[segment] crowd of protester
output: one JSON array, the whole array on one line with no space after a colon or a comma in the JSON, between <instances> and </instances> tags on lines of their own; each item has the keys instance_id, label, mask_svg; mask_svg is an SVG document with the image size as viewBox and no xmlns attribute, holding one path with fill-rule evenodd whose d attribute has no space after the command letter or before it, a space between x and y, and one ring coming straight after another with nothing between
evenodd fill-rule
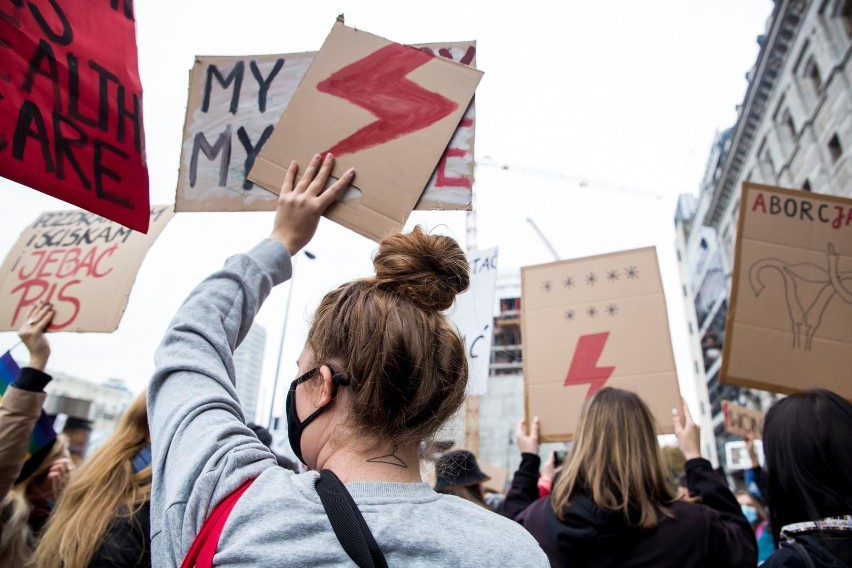
<instances>
[{"instance_id":1,"label":"crowd of protester","mask_svg":"<svg viewBox=\"0 0 852 568\"><path fill-rule=\"evenodd\" d=\"M44 334L54 314L49 302L34 306L19 334L31 357L0 404L0 566L346 566L701 566L852 567L852 404L834 393L815 389L776 401L764 418L765 468L755 462L748 490L735 493L700 451L700 433L685 404L672 412L677 442L686 459L681 491L665 466L649 407L633 392L605 387L586 400L568 456L551 453L542 468L538 418L519 424L515 436L522 460L504 496L497 493L472 452L455 448L436 456L434 487L421 481L421 448L462 405L468 376L462 339L443 313L470 282L464 253L452 238L414 231L385 238L374 259L375 276L349 282L326 294L315 312L286 403L289 442L302 468L271 451L271 433L246 421L236 394L233 354L272 287L291 278L291 258L311 240L323 212L354 178L351 170L326 188L334 158L315 156L301 177L292 163L283 184L271 236L246 253L229 258L222 269L202 282L177 312L155 356L156 370L148 389L127 410L111 438L74 470L62 436L31 454L29 443L51 379L44 371L51 350Z\"/></svg>"}]
</instances>

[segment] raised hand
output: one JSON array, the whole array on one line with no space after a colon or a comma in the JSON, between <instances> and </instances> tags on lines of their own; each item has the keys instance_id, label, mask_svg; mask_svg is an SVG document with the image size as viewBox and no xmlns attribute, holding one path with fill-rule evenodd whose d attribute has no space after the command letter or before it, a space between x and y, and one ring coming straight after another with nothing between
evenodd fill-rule
<instances>
[{"instance_id":1,"label":"raised hand","mask_svg":"<svg viewBox=\"0 0 852 568\"><path fill-rule=\"evenodd\" d=\"M44 333L54 317L55 312L52 304L44 302L38 302L30 311L18 332L20 338L29 351L30 357L29 367L39 370L44 371L50 352L50 347Z\"/></svg>"},{"instance_id":2,"label":"raised hand","mask_svg":"<svg viewBox=\"0 0 852 568\"><path fill-rule=\"evenodd\" d=\"M352 181L355 174L354 168L350 168L334 183L325 189L335 158L329 153L323 161L318 153L313 158L299 181L295 182L299 167L295 161L291 162L286 174L279 196L274 224L271 237L283 243L293 256L306 245L314 235L320 218L325 211Z\"/></svg>"},{"instance_id":3,"label":"raised hand","mask_svg":"<svg viewBox=\"0 0 852 568\"><path fill-rule=\"evenodd\" d=\"M681 402L682 412L675 408L672 410L675 433L680 448L687 460L693 459L701 457L700 446L700 428L694 423L689 410L683 398Z\"/></svg>"},{"instance_id":4,"label":"raised hand","mask_svg":"<svg viewBox=\"0 0 852 568\"><path fill-rule=\"evenodd\" d=\"M539 441L540 421L538 417L534 417L531 426L529 435L526 434L526 422L523 418L518 424L516 432L516 442L521 453L539 454Z\"/></svg>"}]
</instances>

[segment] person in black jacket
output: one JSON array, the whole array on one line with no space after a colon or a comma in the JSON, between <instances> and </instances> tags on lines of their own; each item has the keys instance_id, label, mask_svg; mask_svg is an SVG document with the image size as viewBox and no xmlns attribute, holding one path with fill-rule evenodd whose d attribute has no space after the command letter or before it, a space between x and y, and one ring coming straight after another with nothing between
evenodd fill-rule
<instances>
[{"instance_id":1,"label":"person in black jacket","mask_svg":"<svg viewBox=\"0 0 852 568\"><path fill-rule=\"evenodd\" d=\"M146 406L146 393L141 393L123 415L115 431L98 450L83 463L72 478L57 504L38 545L35 556L38 568L53 568L58 566L77 567L143 568L151 565L150 546L150 500L152 476L150 439Z\"/></svg>"},{"instance_id":2,"label":"person in black jacket","mask_svg":"<svg viewBox=\"0 0 852 568\"><path fill-rule=\"evenodd\" d=\"M705 459L700 456L700 433L684 404L684 415L673 409L678 442L687 459L685 468L688 488L692 497L679 498L668 484L661 454L656 438L653 418L646 404L633 392L606 387L587 400L582 412L571 454L555 484L551 496L538 499L537 478L539 463L538 417L534 419L530 435L526 434L523 421L519 424L516 436L523 461L513 480L502 514L514 518L530 531L545 551L553 567L653 566L658 567L754 567L757 558L755 537L735 497Z\"/></svg>"},{"instance_id":3,"label":"person in black jacket","mask_svg":"<svg viewBox=\"0 0 852 568\"><path fill-rule=\"evenodd\" d=\"M833 392L819 389L790 396L774 404L765 417L763 437L766 469L767 504L776 541L782 544L763 566L771 568L852 567L852 404Z\"/></svg>"}]
</instances>

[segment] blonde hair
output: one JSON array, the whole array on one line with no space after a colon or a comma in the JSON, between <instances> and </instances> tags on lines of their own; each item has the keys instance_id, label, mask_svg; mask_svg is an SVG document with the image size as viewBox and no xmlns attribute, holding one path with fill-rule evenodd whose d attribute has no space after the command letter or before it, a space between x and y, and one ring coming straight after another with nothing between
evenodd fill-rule
<instances>
[{"instance_id":1,"label":"blonde hair","mask_svg":"<svg viewBox=\"0 0 852 568\"><path fill-rule=\"evenodd\" d=\"M383 240L374 261L377 276L348 283L327 294L316 311L308 336L315 363L334 365L350 380L351 426L363 438L405 447L428 438L463 404L467 380L467 363L462 339L442 311L450 307L456 296L469 286L469 267L464 253L453 238L424 234L419 226L410 233L393 235Z\"/></svg>"},{"instance_id":2,"label":"blonde hair","mask_svg":"<svg viewBox=\"0 0 852 568\"><path fill-rule=\"evenodd\" d=\"M0 557L7 566L26 567L33 565L33 555L37 535L33 534L29 522L32 511L32 504L26 496L30 485L47 473L55 461L67 456L68 444L65 436L58 436L50 451L35 471L24 480L15 484L3 500L0 506Z\"/></svg>"},{"instance_id":3,"label":"blonde hair","mask_svg":"<svg viewBox=\"0 0 852 568\"><path fill-rule=\"evenodd\" d=\"M83 463L64 491L47 525L36 552L36 562L38 567L75 566L88 566L114 520L120 517L133 517L150 498L152 471L150 464L137 473L133 473L131 459L150 442L146 405L146 396L143 391L124 413L115 432L96 452Z\"/></svg>"},{"instance_id":4,"label":"blonde hair","mask_svg":"<svg viewBox=\"0 0 852 568\"><path fill-rule=\"evenodd\" d=\"M647 406L638 395L629 391L607 387L599 391L585 403L580 419L572 452L553 490L552 505L557 516L564 521L563 509L579 491L587 493L597 506L604 509L622 512L628 524L643 529L653 529L662 516L673 517L669 507L678 498L667 481L666 469L656 437L653 417Z\"/></svg>"}]
</instances>

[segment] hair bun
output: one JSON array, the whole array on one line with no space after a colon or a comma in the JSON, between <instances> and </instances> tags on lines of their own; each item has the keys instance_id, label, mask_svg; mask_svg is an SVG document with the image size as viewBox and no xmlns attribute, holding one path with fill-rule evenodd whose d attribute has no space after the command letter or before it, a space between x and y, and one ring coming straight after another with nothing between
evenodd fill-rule
<instances>
[{"instance_id":1,"label":"hair bun","mask_svg":"<svg viewBox=\"0 0 852 568\"><path fill-rule=\"evenodd\" d=\"M456 295L467 289L469 285L469 267L465 254L453 238L440 235L426 235L418 225L408 234L399 233L385 239L380 243L379 250L373 262L376 270L376 281L381 287L405 297L426 310L435 311L445 310L451 306Z\"/></svg>"}]
</instances>

